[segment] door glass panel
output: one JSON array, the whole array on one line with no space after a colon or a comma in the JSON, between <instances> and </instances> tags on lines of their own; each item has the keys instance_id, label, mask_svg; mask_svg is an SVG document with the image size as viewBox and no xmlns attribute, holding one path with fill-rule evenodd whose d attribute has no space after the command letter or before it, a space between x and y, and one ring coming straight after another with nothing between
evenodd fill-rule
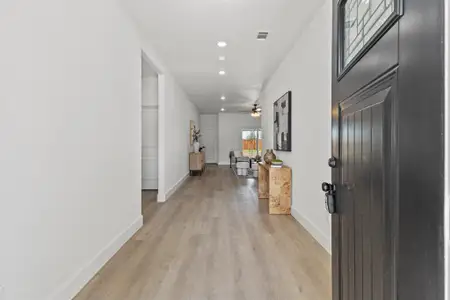
<instances>
[{"instance_id":1,"label":"door glass panel","mask_svg":"<svg viewBox=\"0 0 450 300\"><path fill-rule=\"evenodd\" d=\"M344 24L343 37L343 67L345 68L360 52L369 42L373 36L377 33L379 29L383 27L396 9L396 0L347 0L343 5Z\"/></svg>"}]
</instances>

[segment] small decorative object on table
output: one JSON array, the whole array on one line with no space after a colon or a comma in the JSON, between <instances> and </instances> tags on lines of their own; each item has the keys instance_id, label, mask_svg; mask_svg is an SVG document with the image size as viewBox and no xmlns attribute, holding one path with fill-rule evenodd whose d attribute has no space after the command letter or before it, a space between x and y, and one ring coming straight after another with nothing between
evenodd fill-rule
<instances>
[{"instance_id":1,"label":"small decorative object on table","mask_svg":"<svg viewBox=\"0 0 450 300\"><path fill-rule=\"evenodd\" d=\"M276 156L272 149L268 149L267 148L266 153L264 156L264 160L269 166L272 162L272 161L276 159Z\"/></svg>"},{"instance_id":2,"label":"small decorative object on table","mask_svg":"<svg viewBox=\"0 0 450 300\"><path fill-rule=\"evenodd\" d=\"M282 168L283 166L283 161L278 159L274 159L272 162L272 163L271 167L274 168Z\"/></svg>"},{"instance_id":3,"label":"small decorative object on table","mask_svg":"<svg viewBox=\"0 0 450 300\"><path fill-rule=\"evenodd\" d=\"M199 139L201 136L200 129L197 130L195 126L194 126L192 135L193 141L194 151L195 153L199 153L200 149Z\"/></svg>"}]
</instances>

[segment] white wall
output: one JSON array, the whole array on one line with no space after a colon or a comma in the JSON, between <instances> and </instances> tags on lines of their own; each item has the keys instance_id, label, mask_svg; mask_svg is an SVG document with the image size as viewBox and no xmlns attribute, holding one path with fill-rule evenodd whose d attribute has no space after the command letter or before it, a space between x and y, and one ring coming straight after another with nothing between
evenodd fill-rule
<instances>
[{"instance_id":1,"label":"white wall","mask_svg":"<svg viewBox=\"0 0 450 300\"><path fill-rule=\"evenodd\" d=\"M140 206L140 88L141 53L138 36L114 1L104 0L93 1L83 0L60 1L56 0L14 0L0 3L0 34L2 41L0 60L0 139L2 143L0 150L1 163L0 174L0 235L2 239L0 250L0 285L5 286L5 298L9 300L44 299L53 295L55 299L67 299L111 253L140 226L142 221Z\"/></svg>"},{"instance_id":2,"label":"white wall","mask_svg":"<svg viewBox=\"0 0 450 300\"><path fill-rule=\"evenodd\" d=\"M324 207L324 195L321 189L321 182L331 180L331 170L326 164L331 152L331 40L332 19L331 2L327 1L316 13L310 24L305 27L294 47L270 79L262 94L261 99L264 114L263 115L264 148L273 148L273 121L272 108L273 102L289 90L293 92L292 115L292 152L279 152L275 153L293 169L293 194L292 215L330 252L330 218Z\"/></svg>"},{"instance_id":3,"label":"white wall","mask_svg":"<svg viewBox=\"0 0 450 300\"><path fill-rule=\"evenodd\" d=\"M1 184L0 195L0 286L4 286L4 300L70 299L142 224L141 207L141 48L150 54L157 64L162 65L148 43L140 37L135 26L117 5L116 1L60 0L5 0L0 3L0 35L2 42L0 49L0 175ZM170 75L165 75L166 89L168 150L169 154L164 162L168 168L167 177L168 187L187 171L189 120L199 114Z\"/></svg>"},{"instance_id":4,"label":"white wall","mask_svg":"<svg viewBox=\"0 0 450 300\"><path fill-rule=\"evenodd\" d=\"M158 172L158 201L164 202L168 199L179 185L187 176L189 172L189 166L188 157L191 150L190 139L190 120L194 120L196 124L199 124L200 115L197 107L191 102L189 98L171 74L169 70L156 51L150 41L146 39L144 30L140 30L139 24L134 24L141 35L141 46L145 56L150 61L152 69L158 73L158 87L159 99L164 99L158 103L159 116L160 116L158 125L159 145L158 155L160 168ZM128 6L123 6L125 12ZM164 165L160 164L164 160Z\"/></svg>"},{"instance_id":5,"label":"white wall","mask_svg":"<svg viewBox=\"0 0 450 300\"><path fill-rule=\"evenodd\" d=\"M191 152L190 137L190 120L194 120L196 124L199 124L200 115L196 106L191 102L185 93L171 76L166 76L165 123L165 141L166 189L166 201L180 182L188 176L189 172L189 152Z\"/></svg>"},{"instance_id":6,"label":"white wall","mask_svg":"<svg viewBox=\"0 0 450 300\"><path fill-rule=\"evenodd\" d=\"M206 146L206 163L218 163L218 114L201 114L200 117L200 126L202 137L201 135L200 141L201 145Z\"/></svg>"},{"instance_id":7,"label":"white wall","mask_svg":"<svg viewBox=\"0 0 450 300\"><path fill-rule=\"evenodd\" d=\"M242 150L242 135L241 133L242 129L254 129L261 128L261 118L254 118L248 113L220 113L218 122L219 126L218 130L219 138L219 164L223 164L225 165L229 164L229 152L232 150Z\"/></svg>"}]
</instances>

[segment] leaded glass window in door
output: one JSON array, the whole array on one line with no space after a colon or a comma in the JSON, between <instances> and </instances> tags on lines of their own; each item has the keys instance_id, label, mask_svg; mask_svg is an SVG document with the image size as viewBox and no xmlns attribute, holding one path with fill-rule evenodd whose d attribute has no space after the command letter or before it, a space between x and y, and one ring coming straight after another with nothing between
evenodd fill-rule
<instances>
[{"instance_id":1,"label":"leaded glass window in door","mask_svg":"<svg viewBox=\"0 0 450 300\"><path fill-rule=\"evenodd\" d=\"M341 45L342 57L342 69L346 68L364 48L374 38L393 16L398 15L398 1L394 0L349 0L341 2L341 17L343 17L343 28Z\"/></svg>"}]
</instances>

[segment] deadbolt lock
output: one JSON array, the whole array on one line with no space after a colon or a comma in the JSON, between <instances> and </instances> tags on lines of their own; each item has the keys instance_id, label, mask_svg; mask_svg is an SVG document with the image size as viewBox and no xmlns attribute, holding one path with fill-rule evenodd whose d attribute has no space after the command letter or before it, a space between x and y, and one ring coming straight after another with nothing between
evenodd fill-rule
<instances>
[{"instance_id":1,"label":"deadbolt lock","mask_svg":"<svg viewBox=\"0 0 450 300\"><path fill-rule=\"evenodd\" d=\"M331 214L337 213L336 212L336 208L335 199L336 189L335 185L328 183L324 182L323 184L322 182L322 189L325 193L325 207L327 211Z\"/></svg>"},{"instance_id":2,"label":"deadbolt lock","mask_svg":"<svg viewBox=\"0 0 450 300\"><path fill-rule=\"evenodd\" d=\"M337 166L337 159L335 157L331 157L328 161L328 166L332 168L336 168Z\"/></svg>"}]
</instances>

